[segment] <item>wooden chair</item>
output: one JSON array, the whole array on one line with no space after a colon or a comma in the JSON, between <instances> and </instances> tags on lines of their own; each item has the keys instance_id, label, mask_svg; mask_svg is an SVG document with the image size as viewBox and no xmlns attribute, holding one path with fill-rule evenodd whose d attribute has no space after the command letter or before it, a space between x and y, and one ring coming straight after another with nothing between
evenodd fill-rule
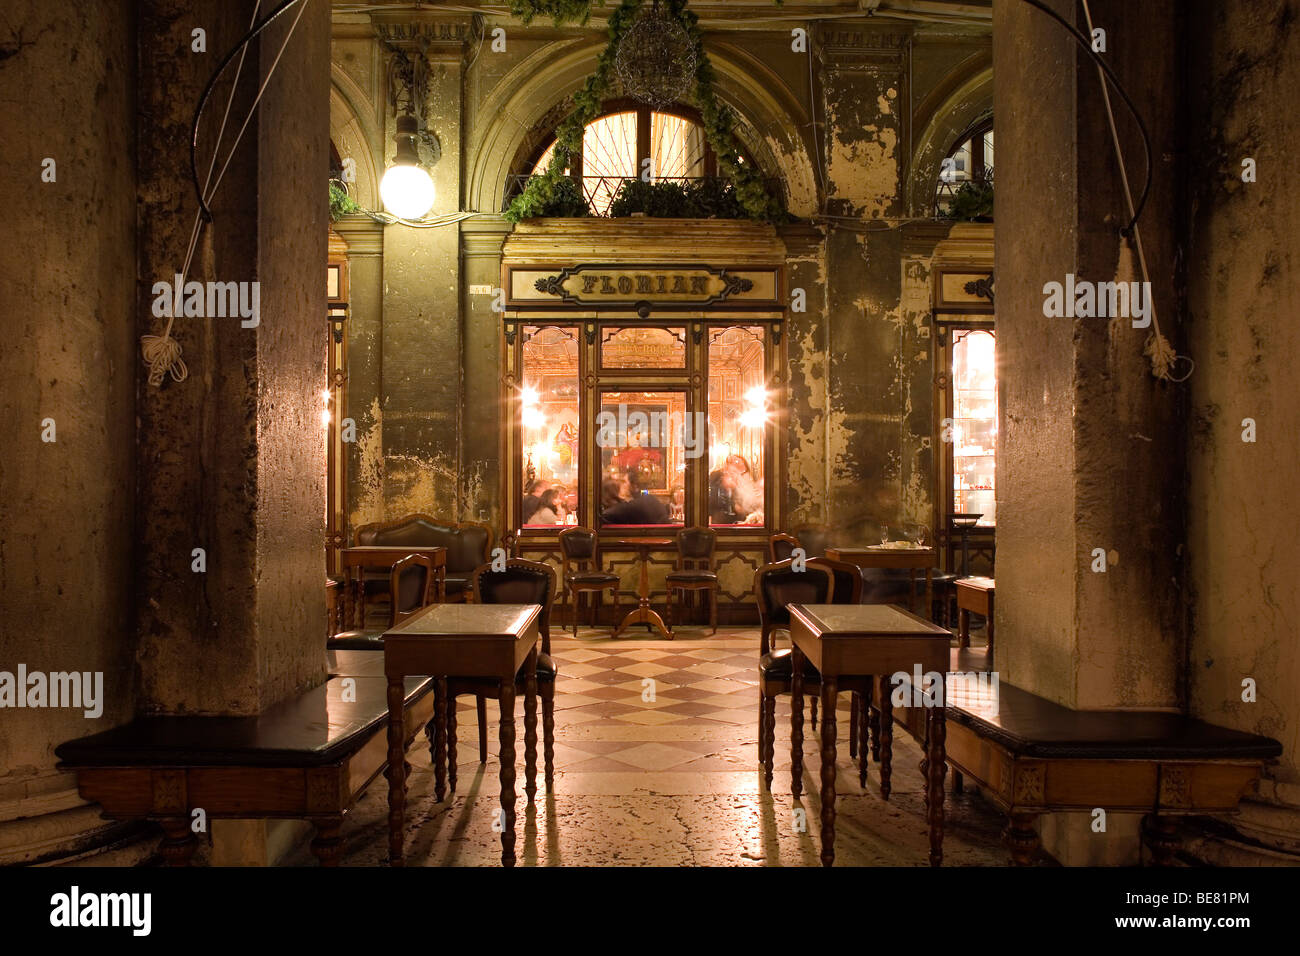
<instances>
[{"instance_id":1,"label":"wooden chair","mask_svg":"<svg viewBox=\"0 0 1300 956\"><path fill-rule=\"evenodd\" d=\"M502 571L494 571L491 564L482 565L473 572L471 579L471 601L482 604L539 604L542 608L539 624L541 646L537 661L536 678L542 705L544 766L548 790L553 780L554 744L554 695L558 669L551 655L550 632L550 614L556 595L556 578L554 570L546 564L511 557ZM447 707L447 779L451 792L455 792L457 780L456 698L470 693L476 697L480 764L485 764L488 757L486 699L501 699L499 682L479 679L450 677L446 681ZM435 758L435 787L437 799L442 800L442 770ZM431 721L427 730L432 756L436 754L435 724ZM516 677L516 692L523 696L526 678L522 670ZM434 693L443 693L440 685Z\"/></svg>"},{"instance_id":2,"label":"wooden chair","mask_svg":"<svg viewBox=\"0 0 1300 956\"><path fill-rule=\"evenodd\" d=\"M760 706L758 743L760 764L764 771L766 788L770 790L773 771L775 716L775 699L779 694L789 694L793 673L790 648L775 650L773 640L777 629L788 629L790 622L788 606L795 603L824 604L832 600L833 576L826 567L808 566L802 571L795 571L790 560L765 565L755 570L753 586L761 621L761 637L759 671ZM816 702L820 692L820 673L810 666L805 666L803 678L804 695L812 699L812 723L816 730Z\"/></svg>"},{"instance_id":3,"label":"wooden chair","mask_svg":"<svg viewBox=\"0 0 1300 956\"><path fill-rule=\"evenodd\" d=\"M770 535L768 543L768 551L769 563L775 563L786 560L791 559L794 549L801 547L798 538L790 534L784 533Z\"/></svg>"},{"instance_id":4,"label":"wooden chair","mask_svg":"<svg viewBox=\"0 0 1300 956\"><path fill-rule=\"evenodd\" d=\"M384 631L407 619L434 602L436 576L432 563L426 555L411 554L394 563L389 576L388 593L395 597L390 603L390 612L387 627L376 629L359 629L339 632L327 641L327 649L382 650Z\"/></svg>"},{"instance_id":5,"label":"wooden chair","mask_svg":"<svg viewBox=\"0 0 1300 956\"><path fill-rule=\"evenodd\" d=\"M694 527L679 531L677 535L677 558L675 570L667 574L667 627L671 633L673 626L673 592L681 592L683 607L687 591L707 591L709 595L711 634L716 634L719 584L714 565L714 557L716 546L716 533L708 527Z\"/></svg>"},{"instance_id":6,"label":"wooden chair","mask_svg":"<svg viewBox=\"0 0 1300 956\"><path fill-rule=\"evenodd\" d=\"M469 592L469 578L475 568L489 560L494 540L494 532L488 524L472 521L452 521L422 513L413 513L392 521L371 523L358 527L354 534L354 546L442 546L447 548L444 588L447 602L454 603L466 600ZM363 572L363 589L361 599L363 624L366 605L371 598L387 598L387 573L367 570Z\"/></svg>"},{"instance_id":7,"label":"wooden chair","mask_svg":"<svg viewBox=\"0 0 1300 956\"><path fill-rule=\"evenodd\" d=\"M573 632L576 638L580 595L584 592L593 592L596 597L592 602L592 627L596 626L599 599L604 590L612 590L615 608L615 619L618 619L620 578L615 574L604 569L601 562L598 535L594 530L580 526L567 528L559 533L559 542L562 558L562 574L565 592L561 602L567 603L571 594L572 598L571 608Z\"/></svg>"},{"instance_id":8,"label":"wooden chair","mask_svg":"<svg viewBox=\"0 0 1300 956\"><path fill-rule=\"evenodd\" d=\"M800 543L807 557L818 557L824 555L826 547L832 545L832 537L838 537L835 530L825 525L811 524L804 524L793 529L792 534Z\"/></svg>"}]
</instances>

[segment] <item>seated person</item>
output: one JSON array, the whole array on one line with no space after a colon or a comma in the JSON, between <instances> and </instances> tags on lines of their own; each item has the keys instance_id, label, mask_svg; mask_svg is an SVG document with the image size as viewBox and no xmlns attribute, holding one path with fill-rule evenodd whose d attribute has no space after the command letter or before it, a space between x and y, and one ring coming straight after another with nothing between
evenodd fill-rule
<instances>
[{"instance_id":1,"label":"seated person","mask_svg":"<svg viewBox=\"0 0 1300 956\"><path fill-rule=\"evenodd\" d=\"M564 507L561 500L559 491L555 488L549 488L540 495L539 504L527 523L533 525L554 525L563 523Z\"/></svg>"},{"instance_id":2,"label":"seated person","mask_svg":"<svg viewBox=\"0 0 1300 956\"><path fill-rule=\"evenodd\" d=\"M711 524L726 525L740 524L748 517L749 511L742 506L738 492L737 479L735 474L729 467L713 471L709 476L709 515Z\"/></svg>"},{"instance_id":3,"label":"seated person","mask_svg":"<svg viewBox=\"0 0 1300 956\"><path fill-rule=\"evenodd\" d=\"M639 476L636 468L628 471L628 484L631 495L630 499L616 503L605 511L602 517L605 524L641 525L669 524L669 509L661 500L639 486Z\"/></svg>"},{"instance_id":4,"label":"seated person","mask_svg":"<svg viewBox=\"0 0 1300 956\"><path fill-rule=\"evenodd\" d=\"M541 497L551 486L551 482L544 479L534 479L526 485L521 511L522 524L534 524L533 516L541 505Z\"/></svg>"}]
</instances>

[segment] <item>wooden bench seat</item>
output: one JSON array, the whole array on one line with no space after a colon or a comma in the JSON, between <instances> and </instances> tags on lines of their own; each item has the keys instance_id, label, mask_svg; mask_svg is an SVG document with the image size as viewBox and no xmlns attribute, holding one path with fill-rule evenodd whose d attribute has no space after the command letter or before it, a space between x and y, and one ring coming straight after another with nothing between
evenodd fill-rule
<instances>
[{"instance_id":1,"label":"wooden bench seat","mask_svg":"<svg viewBox=\"0 0 1300 956\"><path fill-rule=\"evenodd\" d=\"M311 850L324 865L337 865L342 846L339 833L344 818L362 792L387 768L387 682L382 676L369 676L372 654L353 652L358 657L342 659L341 670L365 669L365 674L335 674L324 684L253 717L164 716L138 718L126 725L62 744L56 751L60 768L76 772L80 796L100 804L106 817L121 820L151 819L160 823L165 833L160 850L168 865L186 866L198 844L191 827L192 811L202 809L208 818L300 818L312 821L318 831ZM406 680L406 723L407 745L432 716L432 680L413 677Z\"/></svg>"},{"instance_id":2,"label":"wooden bench seat","mask_svg":"<svg viewBox=\"0 0 1300 956\"><path fill-rule=\"evenodd\" d=\"M1003 835L1015 863L1026 866L1038 851L1037 816L1055 811L1137 812L1145 814L1143 836L1157 866L1169 864L1178 847L1177 816L1234 811L1262 774L1263 765L1282 754L1281 743L1270 738L1217 726L1185 715L1145 711L1075 711L999 680L994 697L992 682L971 667L980 655L954 649L946 706L947 758L954 771L954 789L960 791L962 775L971 777L1010 818ZM895 717L918 741L925 739L924 707L894 708Z\"/></svg>"}]
</instances>

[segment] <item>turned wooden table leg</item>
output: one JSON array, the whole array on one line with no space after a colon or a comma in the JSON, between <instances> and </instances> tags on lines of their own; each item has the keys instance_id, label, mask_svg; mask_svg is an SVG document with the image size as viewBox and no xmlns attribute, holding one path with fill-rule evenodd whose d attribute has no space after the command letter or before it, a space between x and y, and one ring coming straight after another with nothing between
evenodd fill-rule
<instances>
[{"instance_id":1,"label":"turned wooden table leg","mask_svg":"<svg viewBox=\"0 0 1300 956\"><path fill-rule=\"evenodd\" d=\"M1152 865L1158 867L1173 866L1176 854L1181 845L1176 818L1167 815L1149 814L1142 819L1142 838L1152 855Z\"/></svg>"},{"instance_id":2,"label":"turned wooden table leg","mask_svg":"<svg viewBox=\"0 0 1300 956\"><path fill-rule=\"evenodd\" d=\"M927 723L926 790L927 820L929 827L930 851L930 862L933 867L941 866L943 856L943 843L946 759L945 740L946 736L945 709L942 700L929 710Z\"/></svg>"},{"instance_id":3,"label":"turned wooden table leg","mask_svg":"<svg viewBox=\"0 0 1300 956\"><path fill-rule=\"evenodd\" d=\"M880 763L880 706L879 701L887 691L882 678L877 677L872 679L873 700L868 721L869 734L871 739L870 743L871 759L878 764Z\"/></svg>"},{"instance_id":4,"label":"turned wooden table leg","mask_svg":"<svg viewBox=\"0 0 1300 956\"><path fill-rule=\"evenodd\" d=\"M1036 824L1038 813L1013 812L1009 816L1007 825L1002 834L1003 843L1009 850L1013 863L1018 866L1030 866L1040 847L1040 838Z\"/></svg>"},{"instance_id":5,"label":"turned wooden table leg","mask_svg":"<svg viewBox=\"0 0 1300 956\"><path fill-rule=\"evenodd\" d=\"M388 707L388 740L389 821L390 865L402 866L404 827L405 776L403 708L404 704L404 679L399 676L389 678L387 695Z\"/></svg>"},{"instance_id":6,"label":"turned wooden table leg","mask_svg":"<svg viewBox=\"0 0 1300 956\"><path fill-rule=\"evenodd\" d=\"M867 784L869 752L869 717L872 707L873 696L871 691L872 683L868 678L866 691L861 694L857 717L858 735L858 760L860 787L865 788Z\"/></svg>"},{"instance_id":7,"label":"turned wooden table leg","mask_svg":"<svg viewBox=\"0 0 1300 956\"><path fill-rule=\"evenodd\" d=\"M525 661L525 699L524 716L525 738L525 789L527 805L531 805L535 802L537 761L537 665L538 652L535 646Z\"/></svg>"},{"instance_id":8,"label":"turned wooden table leg","mask_svg":"<svg viewBox=\"0 0 1300 956\"><path fill-rule=\"evenodd\" d=\"M445 799L446 793L447 708L448 682L445 677L440 677L435 680L435 699L434 710L435 732L434 772L435 776L435 799L440 803Z\"/></svg>"},{"instance_id":9,"label":"turned wooden table leg","mask_svg":"<svg viewBox=\"0 0 1300 956\"><path fill-rule=\"evenodd\" d=\"M167 867L188 867L198 846L197 835L192 831L188 817L179 818L166 818L159 821L164 834L159 850Z\"/></svg>"},{"instance_id":10,"label":"turned wooden table leg","mask_svg":"<svg viewBox=\"0 0 1300 956\"><path fill-rule=\"evenodd\" d=\"M340 834L344 815L337 815L313 820L316 832L310 846L311 852L323 867L339 867L344 844Z\"/></svg>"},{"instance_id":11,"label":"turned wooden table leg","mask_svg":"<svg viewBox=\"0 0 1300 956\"><path fill-rule=\"evenodd\" d=\"M791 794L796 799L800 799L802 792L802 781L803 761L802 757L803 737L803 677L804 655L796 645L792 648L791 711Z\"/></svg>"},{"instance_id":12,"label":"turned wooden table leg","mask_svg":"<svg viewBox=\"0 0 1300 956\"><path fill-rule=\"evenodd\" d=\"M500 743L500 779L501 789L500 798L501 813L502 866L511 867L516 863L515 849L515 784L516 780L515 759L515 736L514 709L515 693L513 680L503 680L500 693L501 718L499 735Z\"/></svg>"},{"instance_id":13,"label":"turned wooden table leg","mask_svg":"<svg viewBox=\"0 0 1300 956\"><path fill-rule=\"evenodd\" d=\"M446 743L447 786L449 793L455 794L457 786L457 706L455 697L451 697L446 703L446 722L447 726Z\"/></svg>"},{"instance_id":14,"label":"turned wooden table leg","mask_svg":"<svg viewBox=\"0 0 1300 956\"><path fill-rule=\"evenodd\" d=\"M821 774L821 835L822 841L821 860L824 867L831 867L834 861L835 824L836 742L836 704L837 684L835 676L822 674Z\"/></svg>"},{"instance_id":15,"label":"turned wooden table leg","mask_svg":"<svg viewBox=\"0 0 1300 956\"><path fill-rule=\"evenodd\" d=\"M761 704L763 719L763 752L761 756L761 762L765 773L764 781L766 790L770 793L774 772L774 751L775 717L776 701L775 697L762 697Z\"/></svg>"},{"instance_id":16,"label":"turned wooden table leg","mask_svg":"<svg viewBox=\"0 0 1300 956\"><path fill-rule=\"evenodd\" d=\"M857 691L853 691L850 696L851 704L850 711L849 756L851 760L857 757L858 751L858 743L860 696Z\"/></svg>"},{"instance_id":17,"label":"turned wooden table leg","mask_svg":"<svg viewBox=\"0 0 1300 956\"><path fill-rule=\"evenodd\" d=\"M554 776L554 702L555 680L546 680L541 687L543 726L545 779L549 793L552 789Z\"/></svg>"},{"instance_id":18,"label":"turned wooden table leg","mask_svg":"<svg viewBox=\"0 0 1300 956\"><path fill-rule=\"evenodd\" d=\"M879 714L878 721L879 765L882 799L889 800L891 792L892 766L892 738L893 734L892 701L886 678L882 677L881 682L878 709Z\"/></svg>"}]
</instances>

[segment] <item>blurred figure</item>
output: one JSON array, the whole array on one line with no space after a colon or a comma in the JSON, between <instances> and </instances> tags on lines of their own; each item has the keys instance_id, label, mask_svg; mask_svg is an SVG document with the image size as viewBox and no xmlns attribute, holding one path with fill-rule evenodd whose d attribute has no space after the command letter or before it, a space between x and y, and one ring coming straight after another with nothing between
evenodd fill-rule
<instances>
[{"instance_id":1,"label":"blurred figure","mask_svg":"<svg viewBox=\"0 0 1300 956\"><path fill-rule=\"evenodd\" d=\"M669 509L661 500L639 486L638 472L634 469L629 471L627 481L631 495L628 500L619 502L605 512L603 519L606 524L641 525L669 524Z\"/></svg>"}]
</instances>

